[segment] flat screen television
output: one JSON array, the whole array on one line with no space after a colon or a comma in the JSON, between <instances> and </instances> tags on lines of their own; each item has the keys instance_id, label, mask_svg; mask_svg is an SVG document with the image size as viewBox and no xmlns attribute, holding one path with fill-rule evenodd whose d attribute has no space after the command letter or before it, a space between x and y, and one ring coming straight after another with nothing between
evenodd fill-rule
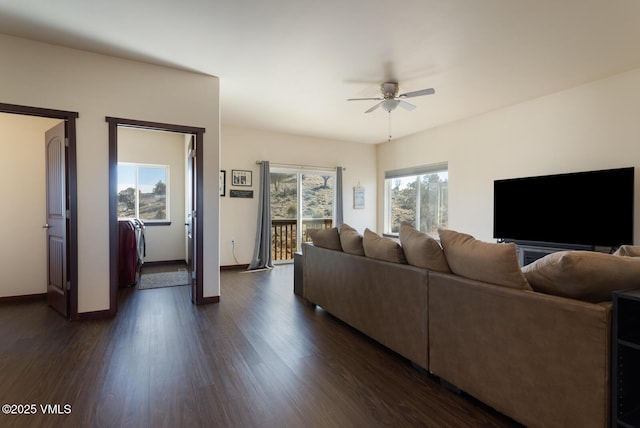
<instances>
[{"instance_id":1,"label":"flat screen television","mask_svg":"<svg viewBox=\"0 0 640 428\"><path fill-rule=\"evenodd\" d=\"M634 167L500 180L494 180L494 238L503 241L523 241L541 244L563 244L593 247L616 247L620 245L633 243L634 203Z\"/></svg>"}]
</instances>

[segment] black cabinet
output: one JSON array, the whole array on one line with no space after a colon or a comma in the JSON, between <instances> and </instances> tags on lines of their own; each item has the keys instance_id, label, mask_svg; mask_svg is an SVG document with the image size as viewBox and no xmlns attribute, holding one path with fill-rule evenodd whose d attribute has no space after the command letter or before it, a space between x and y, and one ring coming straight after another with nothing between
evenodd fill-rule
<instances>
[{"instance_id":1,"label":"black cabinet","mask_svg":"<svg viewBox=\"0 0 640 428\"><path fill-rule=\"evenodd\" d=\"M294 292L296 295L303 296L303 281L302 258L303 256L301 252L294 252Z\"/></svg>"},{"instance_id":2,"label":"black cabinet","mask_svg":"<svg viewBox=\"0 0 640 428\"><path fill-rule=\"evenodd\" d=\"M613 292L613 330L611 348L612 352L611 365L612 370L611 383L612 395L611 399L612 417L612 427L640 427L640 289Z\"/></svg>"}]
</instances>

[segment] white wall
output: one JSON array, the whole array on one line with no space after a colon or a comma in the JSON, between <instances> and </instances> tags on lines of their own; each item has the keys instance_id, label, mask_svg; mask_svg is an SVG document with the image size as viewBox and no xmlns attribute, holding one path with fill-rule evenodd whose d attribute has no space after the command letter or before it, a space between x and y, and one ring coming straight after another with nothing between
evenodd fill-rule
<instances>
[{"instance_id":1,"label":"white wall","mask_svg":"<svg viewBox=\"0 0 640 428\"><path fill-rule=\"evenodd\" d=\"M378 146L378 182L383 183L384 171L405 167L449 161L449 228L472 234L483 240L492 241L493 201L493 181L497 179L634 166L636 167L636 189L640 189L640 146L638 139L640 132L640 70L635 70L520 104L387 143ZM634 242L640 242L640 223L638 219L640 198L636 197L635 208ZM379 185L378 223L381 228L383 220L383 196Z\"/></svg>"},{"instance_id":2,"label":"white wall","mask_svg":"<svg viewBox=\"0 0 640 428\"><path fill-rule=\"evenodd\" d=\"M145 231L146 252L145 261L150 262L182 260L186 260L185 243L185 163L184 134L123 127L118 128L118 162L125 162L162 165L169 165L168 189L170 225L161 225L155 226L148 221Z\"/></svg>"},{"instance_id":3,"label":"white wall","mask_svg":"<svg viewBox=\"0 0 640 428\"><path fill-rule=\"evenodd\" d=\"M46 223L45 131L61 121L58 120L0 113L0 194L3 198L0 213L0 234L3 243L0 247L0 297L46 293L47 287L46 230L41 227Z\"/></svg>"},{"instance_id":4,"label":"white wall","mask_svg":"<svg viewBox=\"0 0 640 428\"><path fill-rule=\"evenodd\" d=\"M108 127L104 117L109 116L206 128L203 151L204 161L204 240L203 258L204 297L219 296L219 259L218 230L219 210L217 192L217 181L219 166L219 80L215 77L121 59L0 35L0 102L78 112L77 129L79 270L78 299L79 313L106 310L109 306L109 276Z\"/></svg>"},{"instance_id":5,"label":"white wall","mask_svg":"<svg viewBox=\"0 0 640 428\"><path fill-rule=\"evenodd\" d=\"M259 190L259 166L255 161L266 160L275 163L328 167L341 166L347 170L343 171L344 213L344 222L354 227L362 233L365 227L374 228L376 223L376 149L374 145L361 144L279 133L260 131L223 125L221 136L221 168L227 171L226 196L221 199L221 232L220 249L221 265L225 266L250 263L253 253L257 222L257 198ZM253 172L253 184L252 188L236 187L240 189L254 191L254 199L229 198L231 173L232 169L249 170ZM352 189L359 182L366 190L365 209L353 209ZM236 241L236 261L233 257L231 239Z\"/></svg>"}]
</instances>

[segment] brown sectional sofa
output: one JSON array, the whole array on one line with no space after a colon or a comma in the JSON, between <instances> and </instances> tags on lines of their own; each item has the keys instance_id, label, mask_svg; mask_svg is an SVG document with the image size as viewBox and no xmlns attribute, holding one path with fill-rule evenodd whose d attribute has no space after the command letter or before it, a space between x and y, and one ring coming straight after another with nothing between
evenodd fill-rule
<instances>
[{"instance_id":1,"label":"brown sectional sofa","mask_svg":"<svg viewBox=\"0 0 640 428\"><path fill-rule=\"evenodd\" d=\"M494 408L528 426L535 427L608 427L609 409L609 361L611 318L611 303L597 304L529 291L512 289L463 278L455 275L429 272L429 368L431 372Z\"/></svg>"},{"instance_id":2,"label":"brown sectional sofa","mask_svg":"<svg viewBox=\"0 0 640 428\"><path fill-rule=\"evenodd\" d=\"M308 301L320 306L338 318L422 367L428 369L428 332L427 301L428 270L404 264L393 263L304 244L303 249L303 295Z\"/></svg>"},{"instance_id":3,"label":"brown sectional sofa","mask_svg":"<svg viewBox=\"0 0 640 428\"><path fill-rule=\"evenodd\" d=\"M593 303L485 282L399 263L392 263L307 244L303 244L303 281L305 298L404 357L519 422L532 427L606 427L609 423L609 361L611 318L611 303Z\"/></svg>"}]
</instances>

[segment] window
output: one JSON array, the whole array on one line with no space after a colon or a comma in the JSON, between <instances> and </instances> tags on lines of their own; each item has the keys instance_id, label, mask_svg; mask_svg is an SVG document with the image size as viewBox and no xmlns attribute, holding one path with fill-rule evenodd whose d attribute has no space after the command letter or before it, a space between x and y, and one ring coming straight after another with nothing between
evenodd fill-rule
<instances>
[{"instance_id":1,"label":"window","mask_svg":"<svg viewBox=\"0 0 640 428\"><path fill-rule=\"evenodd\" d=\"M332 228L333 222L335 199L335 170L311 169L307 168L301 169L277 167L271 169L271 190L270 194L272 222L272 257L276 261L293 259L293 252L300 250L300 243L310 240L308 230L314 229Z\"/></svg>"},{"instance_id":2,"label":"window","mask_svg":"<svg viewBox=\"0 0 640 428\"><path fill-rule=\"evenodd\" d=\"M123 219L138 218L148 223L169 221L169 197L168 188L169 166L126 163L118 163L118 218Z\"/></svg>"},{"instance_id":3,"label":"window","mask_svg":"<svg viewBox=\"0 0 640 428\"><path fill-rule=\"evenodd\" d=\"M448 164L440 164L385 172L385 234L398 234L401 222L406 221L412 224L415 228L436 238L438 237L438 228L447 228L448 224Z\"/></svg>"}]
</instances>

